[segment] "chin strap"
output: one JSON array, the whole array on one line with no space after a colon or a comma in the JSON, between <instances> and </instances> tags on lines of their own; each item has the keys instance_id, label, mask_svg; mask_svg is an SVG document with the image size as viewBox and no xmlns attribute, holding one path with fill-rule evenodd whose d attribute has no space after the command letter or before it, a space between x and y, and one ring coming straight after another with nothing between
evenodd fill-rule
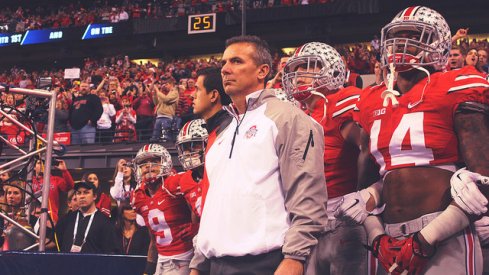
<instances>
[{"instance_id":1,"label":"chin strap","mask_svg":"<svg viewBox=\"0 0 489 275\"><path fill-rule=\"evenodd\" d=\"M381 96L383 99L383 107L387 107L390 101L393 107L396 108L399 106L399 102L396 97L398 97L401 95L398 91L394 90L395 70L394 64L390 62L389 67L390 73L387 78L387 89L382 92ZM428 79L423 88L422 93L420 99L412 104L410 103L407 108L413 108L423 102L424 96L425 91L427 86L431 80L429 71L423 67L418 65L413 64L413 68L423 72L427 75Z\"/></svg>"},{"instance_id":2,"label":"chin strap","mask_svg":"<svg viewBox=\"0 0 489 275\"><path fill-rule=\"evenodd\" d=\"M320 123L326 118L327 112L327 105L328 101L326 97L321 93L318 92L314 90L310 92L312 93L310 94L316 95L324 99L323 108L323 115L320 121L318 122Z\"/></svg>"},{"instance_id":3,"label":"chin strap","mask_svg":"<svg viewBox=\"0 0 489 275\"><path fill-rule=\"evenodd\" d=\"M383 107L385 107L389 106L389 101L395 109L397 106L398 108L399 102L396 97L400 96L400 94L398 91L394 90L395 72L395 68L393 63L389 63L389 68L390 74L388 75L386 83L387 83L387 88L386 90L382 92L381 96L383 100Z\"/></svg>"},{"instance_id":4,"label":"chin strap","mask_svg":"<svg viewBox=\"0 0 489 275\"><path fill-rule=\"evenodd\" d=\"M410 104L409 103L408 108L413 108L419 104L423 102L425 90L427 86L430 82L431 80L430 76L430 72L426 69L424 67L418 66L417 65L412 67L423 72L427 75L428 78L423 88L422 93L420 99L412 104Z\"/></svg>"}]
</instances>

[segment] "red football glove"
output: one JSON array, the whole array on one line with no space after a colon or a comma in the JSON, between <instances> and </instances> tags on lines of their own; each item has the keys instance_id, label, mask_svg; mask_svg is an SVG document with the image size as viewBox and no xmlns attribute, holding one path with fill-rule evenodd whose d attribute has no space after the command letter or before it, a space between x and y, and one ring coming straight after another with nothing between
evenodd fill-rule
<instances>
[{"instance_id":1,"label":"red football glove","mask_svg":"<svg viewBox=\"0 0 489 275\"><path fill-rule=\"evenodd\" d=\"M389 236L385 234L383 234L376 237L373 241L371 247L367 248L372 251L373 255L377 258L384 268L387 271L394 275L402 273L397 271L399 269L391 270L396 261L398 255L406 240L398 240ZM393 267L396 268L397 264Z\"/></svg>"},{"instance_id":2,"label":"red football glove","mask_svg":"<svg viewBox=\"0 0 489 275\"><path fill-rule=\"evenodd\" d=\"M398 265L396 271L404 272L403 274L417 275L424 271L426 264L435 253L437 251L434 249L429 253L422 250L418 234L420 233L416 233L411 236L405 240L405 242L397 256L395 261Z\"/></svg>"}]
</instances>

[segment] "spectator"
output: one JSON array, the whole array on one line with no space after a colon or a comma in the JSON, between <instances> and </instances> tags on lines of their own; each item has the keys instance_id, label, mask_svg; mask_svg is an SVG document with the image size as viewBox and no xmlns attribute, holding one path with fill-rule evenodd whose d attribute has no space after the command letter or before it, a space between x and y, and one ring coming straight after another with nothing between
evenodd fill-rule
<instances>
[{"instance_id":1,"label":"spectator","mask_svg":"<svg viewBox=\"0 0 489 275\"><path fill-rule=\"evenodd\" d=\"M345 87L352 86L359 88L363 88L363 81L361 77L357 73L350 71L352 70L347 69L347 76L345 82ZM337 50L340 54L344 63L348 65L349 63L347 62L348 58L349 58L347 52L343 49Z\"/></svg>"},{"instance_id":2,"label":"spectator","mask_svg":"<svg viewBox=\"0 0 489 275\"><path fill-rule=\"evenodd\" d=\"M156 106L156 119L153 130L152 141L157 141L161 139L164 141L171 140L171 131L172 125L179 99L179 94L178 90L175 86L175 81L172 77L163 84L161 91L158 87L158 85L152 85L154 91L153 96L153 100Z\"/></svg>"},{"instance_id":3,"label":"spectator","mask_svg":"<svg viewBox=\"0 0 489 275\"><path fill-rule=\"evenodd\" d=\"M270 89L274 88L277 89L281 89L282 87L282 81L283 69L289 58L288 56L284 57L281 57L277 66L276 70L277 72L274 78L267 82L267 88Z\"/></svg>"},{"instance_id":4,"label":"spectator","mask_svg":"<svg viewBox=\"0 0 489 275\"><path fill-rule=\"evenodd\" d=\"M97 192L96 207L105 215L109 218L111 217L111 200L109 196L104 193L100 190L99 179L97 175L98 174L88 172L84 174L83 173L82 180L84 182L89 182L93 183L95 187L96 187L95 192Z\"/></svg>"},{"instance_id":5,"label":"spectator","mask_svg":"<svg viewBox=\"0 0 489 275\"><path fill-rule=\"evenodd\" d=\"M120 19L119 17L119 13L115 7L113 7L110 14L110 22L113 23L118 23Z\"/></svg>"},{"instance_id":6,"label":"spectator","mask_svg":"<svg viewBox=\"0 0 489 275\"><path fill-rule=\"evenodd\" d=\"M114 106L109 101L109 99L104 91L99 92L99 97L101 101L103 109L103 112L100 118L97 122L97 140L102 143L108 143L112 142L113 132L115 127L113 127L112 119L116 114Z\"/></svg>"},{"instance_id":7,"label":"spectator","mask_svg":"<svg viewBox=\"0 0 489 275\"><path fill-rule=\"evenodd\" d=\"M70 190L67 195L67 202L68 212L72 212L77 211L79 207L78 206L77 198L75 194L75 190Z\"/></svg>"},{"instance_id":8,"label":"spectator","mask_svg":"<svg viewBox=\"0 0 489 275\"><path fill-rule=\"evenodd\" d=\"M5 116L0 116L0 134L7 135L7 139L14 144L20 145L25 142L25 132L20 130L21 128ZM8 93L5 97L5 105L1 107L3 111L10 115L10 117L17 120L20 118L18 113L14 109L17 104L15 100L14 95Z\"/></svg>"},{"instance_id":9,"label":"spectator","mask_svg":"<svg viewBox=\"0 0 489 275\"><path fill-rule=\"evenodd\" d=\"M472 66L476 67L478 63L479 57L478 58L478 53L477 49L473 48L472 48L468 50L466 55L465 58L465 65L468 66Z\"/></svg>"},{"instance_id":10,"label":"spectator","mask_svg":"<svg viewBox=\"0 0 489 275\"><path fill-rule=\"evenodd\" d=\"M187 85L178 85L179 93L179 99L178 106L176 112L178 118L177 127L179 129L187 122L193 119L192 102L192 97L195 92L195 80L189 79L183 82Z\"/></svg>"},{"instance_id":11,"label":"spectator","mask_svg":"<svg viewBox=\"0 0 489 275\"><path fill-rule=\"evenodd\" d=\"M5 197L6 205L6 214L12 219L24 227L32 231L32 226L30 225L24 210L25 191L25 182L16 180L9 183L6 187ZM24 232L14 226L16 225L4 220L3 233L6 241L3 244L3 251L12 250L21 250L28 247L36 241Z\"/></svg>"},{"instance_id":12,"label":"spectator","mask_svg":"<svg viewBox=\"0 0 489 275\"><path fill-rule=\"evenodd\" d=\"M67 168L66 163L62 160L57 160L58 164L52 162L52 166L56 169L61 171L62 177L55 176L51 175L50 180L49 200L48 209L50 216L55 224L58 220L59 205L60 195L61 192L67 192L73 188L74 184L73 178ZM39 192L39 195L42 190L44 178L43 179L45 167L43 160L37 160L34 167L34 172L32 180L32 191L35 193Z\"/></svg>"},{"instance_id":13,"label":"spectator","mask_svg":"<svg viewBox=\"0 0 489 275\"><path fill-rule=\"evenodd\" d=\"M462 68L464 65L464 56L460 47L453 45L450 51L448 60L448 64L449 70L453 70L455 69Z\"/></svg>"},{"instance_id":14,"label":"spectator","mask_svg":"<svg viewBox=\"0 0 489 275\"><path fill-rule=\"evenodd\" d=\"M154 117L153 113L154 105L153 100L149 93L149 89L146 85L145 89L139 90L139 95L133 102L133 107L136 112L137 120L136 125L135 125L138 132L137 134L140 140L148 140L151 136L151 132L150 132L153 127L153 123Z\"/></svg>"},{"instance_id":15,"label":"spectator","mask_svg":"<svg viewBox=\"0 0 489 275\"><path fill-rule=\"evenodd\" d=\"M70 132L69 125L68 127L69 115L68 106L67 102L63 99L58 99L56 102L55 120L54 127L54 131L55 133L62 132Z\"/></svg>"},{"instance_id":16,"label":"spectator","mask_svg":"<svg viewBox=\"0 0 489 275\"><path fill-rule=\"evenodd\" d=\"M144 227L139 226L136 222L136 212L127 202L122 204L119 208L116 226L116 242L119 246L118 250L122 252L123 255L138 255L147 256L148 248L150 241L148 230Z\"/></svg>"},{"instance_id":17,"label":"spectator","mask_svg":"<svg viewBox=\"0 0 489 275\"><path fill-rule=\"evenodd\" d=\"M375 64L374 69L375 81L369 86L373 86L381 84L383 81L383 71L381 67L381 64L378 60Z\"/></svg>"},{"instance_id":18,"label":"spectator","mask_svg":"<svg viewBox=\"0 0 489 275\"><path fill-rule=\"evenodd\" d=\"M464 38L466 38L469 30L469 28L464 29L462 28L460 29L458 29L455 35L453 35L451 39L452 43L454 43L458 40Z\"/></svg>"},{"instance_id":19,"label":"spectator","mask_svg":"<svg viewBox=\"0 0 489 275\"><path fill-rule=\"evenodd\" d=\"M373 50L375 54L379 54L380 50L380 41L377 35L374 35L374 36L370 43Z\"/></svg>"},{"instance_id":20,"label":"spectator","mask_svg":"<svg viewBox=\"0 0 489 275\"><path fill-rule=\"evenodd\" d=\"M109 93L109 103L113 105L116 111L121 110L122 108L122 106L118 96L116 92L114 91Z\"/></svg>"},{"instance_id":21,"label":"spectator","mask_svg":"<svg viewBox=\"0 0 489 275\"><path fill-rule=\"evenodd\" d=\"M89 83L83 81L80 85L80 96L74 98L70 111L70 122L72 129L72 144L91 144L95 142L96 128L95 129L96 123L103 113L103 109L99 96L89 93Z\"/></svg>"},{"instance_id":22,"label":"spectator","mask_svg":"<svg viewBox=\"0 0 489 275\"><path fill-rule=\"evenodd\" d=\"M129 16L125 9L125 7L121 7L120 9L119 16L119 20L122 21L127 21L129 18Z\"/></svg>"},{"instance_id":23,"label":"spectator","mask_svg":"<svg viewBox=\"0 0 489 275\"><path fill-rule=\"evenodd\" d=\"M97 196L95 190L97 189L93 183L89 182L78 182L75 186L76 196L78 200L79 210L69 213L60 220L56 227L60 248L62 252L82 253L103 254L110 254L118 252L115 240L115 231L108 218L97 210L95 203Z\"/></svg>"},{"instance_id":24,"label":"spectator","mask_svg":"<svg viewBox=\"0 0 489 275\"><path fill-rule=\"evenodd\" d=\"M122 100L123 109L117 111L116 115L116 119L115 121L116 125L114 138L114 142L119 142L128 141L133 142L137 140L135 124L137 119L136 113L131 106L131 104L128 97L126 95Z\"/></svg>"},{"instance_id":25,"label":"spectator","mask_svg":"<svg viewBox=\"0 0 489 275\"><path fill-rule=\"evenodd\" d=\"M128 165L127 161L123 159L119 159L113 178L114 184L110 189L110 193L113 199L117 201L118 205L122 202L129 202L131 192L135 189L137 184L134 176L133 171Z\"/></svg>"},{"instance_id":26,"label":"spectator","mask_svg":"<svg viewBox=\"0 0 489 275\"><path fill-rule=\"evenodd\" d=\"M487 52L486 48L480 48L478 51L479 58L478 65L477 67L480 68L481 71L485 73L489 73L488 54L488 50Z\"/></svg>"}]
</instances>

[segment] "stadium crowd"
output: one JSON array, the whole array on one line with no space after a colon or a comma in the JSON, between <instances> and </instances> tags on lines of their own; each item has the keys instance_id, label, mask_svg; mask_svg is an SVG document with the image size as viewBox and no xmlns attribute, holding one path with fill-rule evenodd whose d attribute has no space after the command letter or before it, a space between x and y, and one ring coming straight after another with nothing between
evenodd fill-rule
<instances>
[{"instance_id":1,"label":"stadium crowd","mask_svg":"<svg viewBox=\"0 0 489 275\"><path fill-rule=\"evenodd\" d=\"M65 79L63 70L46 69L42 71L28 72L20 68L13 68L0 74L0 84L24 88L35 88L38 77L51 77L52 88L58 92L55 132L72 132L71 140L73 144L82 143L93 143L128 142L163 139L175 139L175 135L184 123L192 118L191 96L195 91L196 72L201 68L221 66L219 58L211 57L207 59L181 59L155 64L148 62L146 64L130 62L128 57L119 56L100 59L86 58L81 66L80 78L88 82L88 93L96 95L100 99L102 112L90 121L94 128L89 131L96 134L87 140L79 141L80 132L73 133L73 122L70 115L75 98L80 94L81 82L77 80ZM368 74L376 74L375 83L379 84L382 79L380 68L378 38L374 37L370 43L360 43L348 46L340 45L336 47L339 53L343 56L349 72L349 84L362 88L373 83L358 83L359 75ZM459 67L463 65L476 65L482 71L488 72L487 57L487 50L489 46L487 39L468 39L465 33L454 42L453 51L458 51L458 60L450 56L448 67ZM22 95L9 95L1 92L0 101L5 107L9 105L24 111L29 103ZM18 128L4 119L1 123L3 133L9 135L18 135ZM272 75L282 76L276 72L280 67L281 59L288 56L279 51L275 51ZM39 131L43 132L43 124L47 121L45 116L40 118ZM168 92L176 90L172 98L168 99ZM88 121L81 121L83 127ZM26 142L20 139L19 144ZM281 87L279 83L274 87ZM81 127L75 126L77 131ZM167 133L161 133L164 129Z\"/></svg>"},{"instance_id":2,"label":"stadium crowd","mask_svg":"<svg viewBox=\"0 0 489 275\"><path fill-rule=\"evenodd\" d=\"M236 0L194 0L190 1L178 0L171 1L135 0L131 1L123 0L114 0L110 1L91 1L87 2L75 1L66 1L59 5L51 3L39 4L36 6L7 6L0 11L0 32L23 32L27 30L34 30L46 28L60 28L78 26L85 26L92 23L98 23L107 22L116 23L133 19L148 18L168 18L213 12L220 13L220 12L237 11L241 9L241 2ZM252 9L278 7L283 6L318 4L327 4L329 0L258 0L247 2L247 8Z\"/></svg>"}]
</instances>

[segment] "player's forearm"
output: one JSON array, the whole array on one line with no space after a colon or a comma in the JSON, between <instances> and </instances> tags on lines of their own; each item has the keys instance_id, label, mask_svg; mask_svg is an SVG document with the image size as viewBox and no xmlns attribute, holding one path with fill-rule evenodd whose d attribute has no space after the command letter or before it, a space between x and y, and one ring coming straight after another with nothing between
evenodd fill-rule
<instances>
[{"instance_id":1,"label":"player's forearm","mask_svg":"<svg viewBox=\"0 0 489 275\"><path fill-rule=\"evenodd\" d=\"M379 170L377 166L374 162L370 155L369 146L369 136L365 131L361 130L360 146L359 147L360 151L357 162L358 172L358 182L357 184L358 190L364 189L370 186L376 182L380 179Z\"/></svg>"},{"instance_id":2,"label":"player's forearm","mask_svg":"<svg viewBox=\"0 0 489 275\"><path fill-rule=\"evenodd\" d=\"M152 236L151 239L148 249L147 262L156 263L158 258L158 254L154 238L154 236ZM150 234L152 234L151 232Z\"/></svg>"},{"instance_id":3,"label":"player's forearm","mask_svg":"<svg viewBox=\"0 0 489 275\"><path fill-rule=\"evenodd\" d=\"M485 176L489 176L489 144L484 137L489 137L489 119L487 114L474 112L470 113L460 113L456 114L454 119L455 127L459 141L459 148L468 170L478 173Z\"/></svg>"},{"instance_id":4,"label":"player's forearm","mask_svg":"<svg viewBox=\"0 0 489 275\"><path fill-rule=\"evenodd\" d=\"M422 236L422 240L426 242L431 245L435 245L440 242L450 237L459 232L465 228L469 225L469 219L467 215L458 207L454 205L449 205L446 210L445 210L425 227L419 232Z\"/></svg>"}]
</instances>

